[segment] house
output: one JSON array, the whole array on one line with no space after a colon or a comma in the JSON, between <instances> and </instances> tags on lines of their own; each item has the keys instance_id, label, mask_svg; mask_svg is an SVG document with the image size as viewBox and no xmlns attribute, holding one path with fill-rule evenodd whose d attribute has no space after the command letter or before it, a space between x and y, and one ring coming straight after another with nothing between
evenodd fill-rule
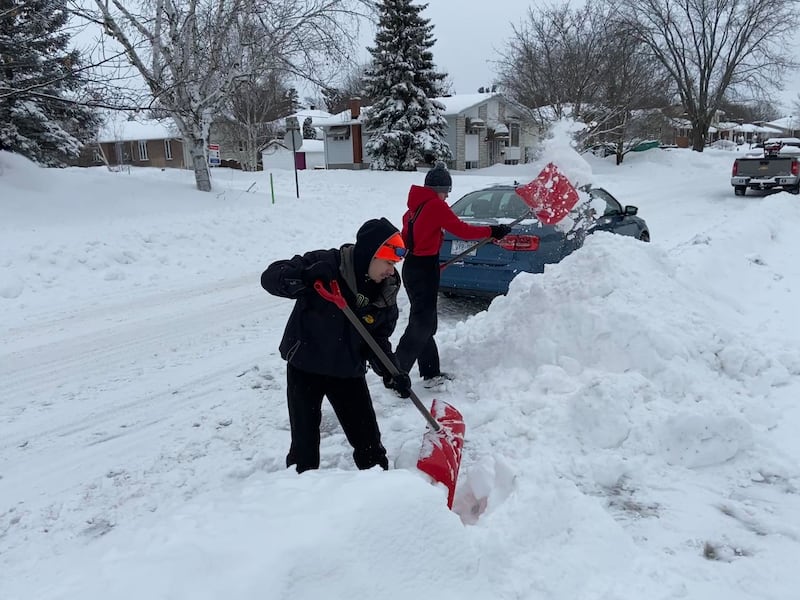
<instances>
[{"instance_id":1,"label":"house","mask_svg":"<svg viewBox=\"0 0 800 600\"><path fill-rule=\"evenodd\" d=\"M524 109L512 103L499 93L478 93L434 98L445 106L444 113L448 126L446 140L454 156L448 167L458 170L486 167L495 164L515 164L527 161L536 139L533 129L525 126ZM326 168L360 169L369 167L370 158L366 148L369 134L362 129L364 112L357 97L350 100L350 108L329 118L314 121L324 132Z\"/></svg>"},{"instance_id":2,"label":"house","mask_svg":"<svg viewBox=\"0 0 800 600\"><path fill-rule=\"evenodd\" d=\"M180 134L171 119L159 120L154 119L142 120L119 120L109 119L100 130L96 142L85 146L79 158L73 163L77 166L120 166L124 165L166 168L185 168L192 163L187 149L184 148Z\"/></svg>"},{"instance_id":3,"label":"house","mask_svg":"<svg viewBox=\"0 0 800 600\"><path fill-rule=\"evenodd\" d=\"M765 127L767 127L778 132L771 137L800 137L800 117L794 117L792 114L775 120L763 123L763 122L757 123Z\"/></svg>"},{"instance_id":4,"label":"house","mask_svg":"<svg viewBox=\"0 0 800 600\"><path fill-rule=\"evenodd\" d=\"M293 113L272 121L252 125L251 132L252 138L249 142L241 138L245 135L243 125L236 125L222 119L215 120L210 128L209 141L220 146L220 152L221 166L242 169L242 163L252 162L251 153L255 153L260 161L264 155L262 151L271 149L267 147L272 146L271 150L280 153L278 149L274 147L275 143L281 143L285 133L287 119L293 118L297 119L301 132L306 119L311 118L313 124L319 119L331 117L331 113L310 107L300 109ZM320 128L315 127L316 138L321 138L323 133Z\"/></svg>"},{"instance_id":5,"label":"house","mask_svg":"<svg viewBox=\"0 0 800 600\"><path fill-rule=\"evenodd\" d=\"M794 130L788 128L793 124L783 119L767 123L759 122L753 123L719 122L709 127L706 143L712 143L718 140L728 140L733 142L753 144L771 137L793 137L800 133L800 122L794 124L799 128ZM686 118L672 118L671 122L673 127L673 143L679 147L687 148L691 146L692 130L692 123ZM782 128L779 124L783 124L787 128Z\"/></svg>"},{"instance_id":6,"label":"house","mask_svg":"<svg viewBox=\"0 0 800 600\"><path fill-rule=\"evenodd\" d=\"M318 126L317 122L333 117L333 115L326 111L317 109L312 106L311 108L303 108L290 115L288 115L273 122L280 136L286 133L286 124L288 119L292 118L296 119L302 131L306 119L311 118L311 125L315 128L317 139L322 139L323 133L322 128Z\"/></svg>"},{"instance_id":7,"label":"house","mask_svg":"<svg viewBox=\"0 0 800 600\"><path fill-rule=\"evenodd\" d=\"M325 168L324 149L324 141L315 139L304 139L300 148L293 154L292 147L287 147L284 141L274 140L270 141L262 151L262 164L265 171L277 169L295 169L295 165L298 170Z\"/></svg>"}]
</instances>

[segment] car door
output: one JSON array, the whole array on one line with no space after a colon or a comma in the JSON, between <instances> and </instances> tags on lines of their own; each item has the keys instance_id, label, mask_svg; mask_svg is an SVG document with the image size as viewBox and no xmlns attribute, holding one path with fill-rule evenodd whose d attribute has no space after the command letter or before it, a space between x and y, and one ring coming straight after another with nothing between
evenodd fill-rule
<instances>
[{"instance_id":1,"label":"car door","mask_svg":"<svg viewBox=\"0 0 800 600\"><path fill-rule=\"evenodd\" d=\"M602 230L634 237L638 237L640 229L635 219L630 218L625 215L623 206L608 192L602 188L593 188L589 191L593 198L602 200L605 204L605 208L603 214L597 218L597 221L592 230Z\"/></svg>"}]
</instances>

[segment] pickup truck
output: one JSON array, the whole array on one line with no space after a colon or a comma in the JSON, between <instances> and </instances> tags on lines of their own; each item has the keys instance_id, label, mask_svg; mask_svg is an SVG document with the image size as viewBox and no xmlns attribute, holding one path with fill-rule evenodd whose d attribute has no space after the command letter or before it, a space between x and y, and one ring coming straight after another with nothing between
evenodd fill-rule
<instances>
[{"instance_id":1,"label":"pickup truck","mask_svg":"<svg viewBox=\"0 0 800 600\"><path fill-rule=\"evenodd\" d=\"M763 143L763 147L754 152L748 152L744 157L735 159L732 169L731 183L737 196L744 196L748 188L756 190L785 190L794 194L800 193L800 139L794 138L772 138Z\"/></svg>"}]
</instances>

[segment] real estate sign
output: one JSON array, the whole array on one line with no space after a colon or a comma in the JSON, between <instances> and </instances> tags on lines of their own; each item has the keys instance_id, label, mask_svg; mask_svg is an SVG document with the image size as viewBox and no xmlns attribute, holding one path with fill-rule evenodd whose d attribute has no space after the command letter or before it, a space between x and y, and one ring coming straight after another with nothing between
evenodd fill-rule
<instances>
[{"instance_id":1,"label":"real estate sign","mask_svg":"<svg viewBox=\"0 0 800 600\"><path fill-rule=\"evenodd\" d=\"M220 153L220 148L218 144L208 144L208 162L210 166L218 166L221 164Z\"/></svg>"}]
</instances>

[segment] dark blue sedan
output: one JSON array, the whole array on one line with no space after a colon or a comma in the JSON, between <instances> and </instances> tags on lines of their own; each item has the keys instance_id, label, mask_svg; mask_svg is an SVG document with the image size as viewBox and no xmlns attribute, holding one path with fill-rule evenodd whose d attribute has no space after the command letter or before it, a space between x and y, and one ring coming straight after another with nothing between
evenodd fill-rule
<instances>
[{"instance_id":1,"label":"dark blue sedan","mask_svg":"<svg viewBox=\"0 0 800 600\"><path fill-rule=\"evenodd\" d=\"M542 273L546 264L556 263L583 245L586 233L601 230L632 236L646 242L651 238L646 222L637 215L638 209L634 206L622 206L606 189L586 186L582 189L592 197L590 205L595 211L604 209L602 215L596 215L589 230L579 228L565 233L556 226L544 226L532 216L516 225L505 239L486 244L444 269L441 274L440 290L446 295L475 296L494 296L507 293L510 282L519 272ZM515 185L498 185L470 193L458 200L451 208L464 221L473 224L488 224L509 223L528 212L529 208L515 192ZM461 240L447 233L440 252L440 264L445 262L469 248L476 242Z\"/></svg>"}]
</instances>

